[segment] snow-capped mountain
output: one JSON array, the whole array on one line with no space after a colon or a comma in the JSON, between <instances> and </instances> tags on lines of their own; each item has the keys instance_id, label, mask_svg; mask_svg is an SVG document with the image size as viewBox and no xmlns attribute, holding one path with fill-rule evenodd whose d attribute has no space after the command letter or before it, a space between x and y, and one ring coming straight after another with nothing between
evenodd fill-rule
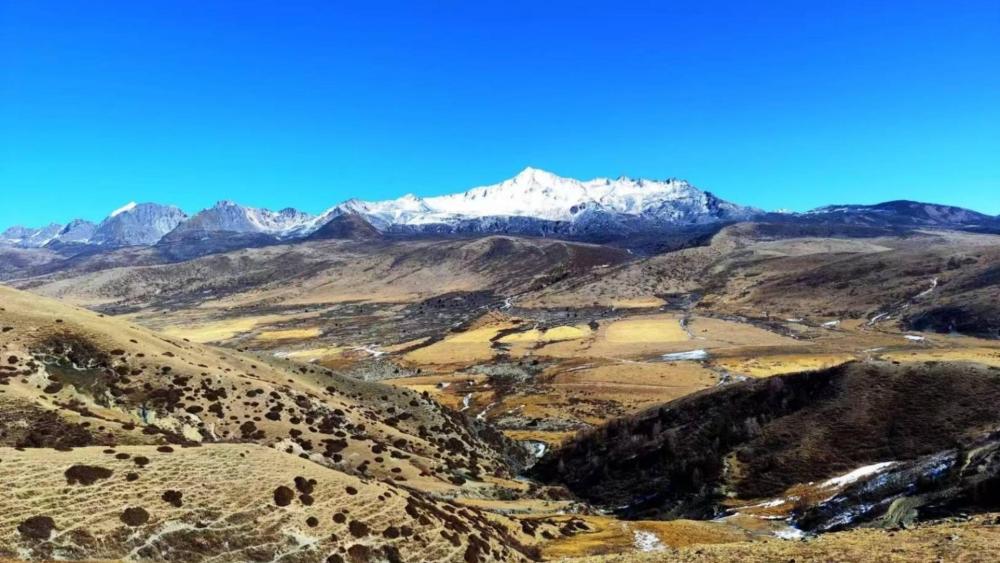
<instances>
[{"instance_id":1,"label":"snow-capped mountain","mask_svg":"<svg viewBox=\"0 0 1000 563\"><path fill-rule=\"evenodd\" d=\"M79 219L64 226L53 224L41 228L11 227L0 234L0 245L28 248L48 246L61 252L88 251L87 246L111 248L162 243L159 251L178 258L299 239L364 239L449 234L489 235L498 234L562 237L573 240L654 246L666 235L685 236L713 231L723 223L747 220L796 225L839 225L878 230L923 227L957 228L965 230L1000 232L1000 220L968 209L909 201L893 201L880 204L830 206L803 213L770 213L728 202L679 179L653 180L624 177L581 181L528 167L511 179L455 194L423 198L410 194L389 201L348 200L316 216L290 208L279 211L242 206L231 201L222 201L189 217L177 207L152 203L130 203L112 212L99 226Z\"/></svg>"},{"instance_id":2,"label":"snow-capped mountain","mask_svg":"<svg viewBox=\"0 0 1000 563\"><path fill-rule=\"evenodd\" d=\"M140 245L153 245L165 235L177 227L188 216L177 207L152 203L130 203L113 212L97 226L88 242L98 245L114 247Z\"/></svg>"},{"instance_id":3,"label":"snow-capped mountain","mask_svg":"<svg viewBox=\"0 0 1000 563\"><path fill-rule=\"evenodd\" d=\"M192 233L230 232L239 233L264 233L282 238L314 219L314 216L291 208L287 208L276 212L271 210L241 206L231 201L220 201L212 207L199 212L182 223L170 234L172 239Z\"/></svg>"},{"instance_id":4,"label":"snow-capped mountain","mask_svg":"<svg viewBox=\"0 0 1000 563\"><path fill-rule=\"evenodd\" d=\"M585 181L561 177L545 171L529 167L510 180L452 195L422 198L409 194L397 199L374 202L351 199L329 210L311 223L316 226L344 213L357 213L381 231L521 232L528 234L584 234L596 229L625 227L630 230L709 223L745 219L757 214L759 210L726 202L681 180L650 180L622 177L615 179L601 178Z\"/></svg>"},{"instance_id":5,"label":"snow-capped mountain","mask_svg":"<svg viewBox=\"0 0 1000 563\"><path fill-rule=\"evenodd\" d=\"M0 233L0 244L25 248L39 248L44 246L56 237L63 228L62 225L53 223L40 228L34 228L19 226L13 226Z\"/></svg>"}]
</instances>

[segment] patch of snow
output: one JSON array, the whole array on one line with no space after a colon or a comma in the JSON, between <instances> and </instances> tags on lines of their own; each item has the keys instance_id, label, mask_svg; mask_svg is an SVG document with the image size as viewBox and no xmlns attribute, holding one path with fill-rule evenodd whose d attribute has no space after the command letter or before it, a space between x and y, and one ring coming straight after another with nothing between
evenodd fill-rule
<instances>
[{"instance_id":1,"label":"patch of snow","mask_svg":"<svg viewBox=\"0 0 1000 563\"><path fill-rule=\"evenodd\" d=\"M785 528L774 531L774 535L779 538L787 540L800 540L806 537L805 532L791 525L789 525Z\"/></svg>"},{"instance_id":2,"label":"patch of snow","mask_svg":"<svg viewBox=\"0 0 1000 563\"><path fill-rule=\"evenodd\" d=\"M872 504L861 503L852 507L837 515L822 526L821 531L828 530L847 525L854 521L859 517L868 513L875 506Z\"/></svg>"},{"instance_id":3,"label":"patch of snow","mask_svg":"<svg viewBox=\"0 0 1000 563\"><path fill-rule=\"evenodd\" d=\"M707 351L703 349L699 349L690 351L664 354L660 357L663 361L682 361L703 360L707 359L709 355Z\"/></svg>"},{"instance_id":4,"label":"patch of snow","mask_svg":"<svg viewBox=\"0 0 1000 563\"><path fill-rule=\"evenodd\" d=\"M786 322L798 323L803 322L804 319L800 318L788 318L787 317Z\"/></svg>"},{"instance_id":5,"label":"patch of snow","mask_svg":"<svg viewBox=\"0 0 1000 563\"><path fill-rule=\"evenodd\" d=\"M843 475L829 479L821 484L822 487L839 487L851 484L864 477L875 474L883 470L896 464L895 460L894 461L882 462L861 467Z\"/></svg>"},{"instance_id":6,"label":"patch of snow","mask_svg":"<svg viewBox=\"0 0 1000 563\"><path fill-rule=\"evenodd\" d=\"M821 326L824 328L830 329L835 328L840 324L840 320L833 320L835 321L830 321L822 323Z\"/></svg>"},{"instance_id":7,"label":"patch of snow","mask_svg":"<svg viewBox=\"0 0 1000 563\"><path fill-rule=\"evenodd\" d=\"M743 507L743 509L752 508L769 508L779 506L786 503L789 499L779 497L771 500L756 504Z\"/></svg>"},{"instance_id":8,"label":"patch of snow","mask_svg":"<svg viewBox=\"0 0 1000 563\"><path fill-rule=\"evenodd\" d=\"M925 296L931 293L937 287L938 283L938 278L933 278L930 283L930 287L916 295L915 298L920 298Z\"/></svg>"},{"instance_id":9,"label":"patch of snow","mask_svg":"<svg viewBox=\"0 0 1000 563\"><path fill-rule=\"evenodd\" d=\"M353 349L363 351L375 358L382 357L385 353L384 351L378 349L377 345L367 345L363 346L359 346Z\"/></svg>"},{"instance_id":10,"label":"patch of snow","mask_svg":"<svg viewBox=\"0 0 1000 563\"><path fill-rule=\"evenodd\" d=\"M633 543L636 549L643 552L661 551L667 548L656 535L648 531L636 530L633 533L634 536Z\"/></svg>"},{"instance_id":11,"label":"patch of snow","mask_svg":"<svg viewBox=\"0 0 1000 563\"><path fill-rule=\"evenodd\" d=\"M526 446L531 452L533 456L537 459L542 458L548 449L548 445L544 442L538 441L525 441Z\"/></svg>"},{"instance_id":12,"label":"patch of snow","mask_svg":"<svg viewBox=\"0 0 1000 563\"><path fill-rule=\"evenodd\" d=\"M494 403L491 403L484 409L479 413L477 414L476 419L476 420L483 421L486 419L486 415L489 410L495 405L496 405L496 402L492 402Z\"/></svg>"},{"instance_id":13,"label":"patch of snow","mask_svg":"<svg viewBox=\"0 0 1000 563\"><path fill-rule=\"evenodd\" d=\"M882 319L888 317L889 313L887 312L883 312L873 317L869 320L867 324L870 326L873 325L878 322Z\"/></svg>"},{"instance_id":14,"label":"patch of snow","mask_svg":"<svg viewBox=\"0 0 1000 563\"><path fill-rule=\"evenodd\" d=\"M922 336L906 334L904 337L905 339L916 342L922 342L926 340L925 337Z\"/></svg>"},{"instance_id":15,"label":"patch of snow","mask_svg":"<svg viewBox=\"0 0 1000 563\"><path fill-rule=\"evenodd\" d=\"M135 208L137 204L133 201L128 203L121 207L115 210L110 213L109 217L114 217L120 214L131 210Z\"/></svg>"},{"instance_id":16,"label":"patch of snow","mask_svg":"<svg viewBox=\"0 0 1000 563\"><path fill-rule=\"evenodd\" d=\"M463 397L462 402L462 407L459 411L464 411L469 409L471 405L471 401L473 394L469 393Z\"/></svg>"}]
</instances>

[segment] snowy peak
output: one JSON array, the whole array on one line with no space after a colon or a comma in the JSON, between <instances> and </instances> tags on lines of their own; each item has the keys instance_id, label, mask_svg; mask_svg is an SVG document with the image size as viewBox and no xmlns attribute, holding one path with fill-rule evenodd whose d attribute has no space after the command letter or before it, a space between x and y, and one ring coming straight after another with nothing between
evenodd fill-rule
<instances>
[{"instance_id":1,"label":"snowy peak","mask_svg":"<svg viewBox=\"0 0 1000 563\"><path fill-rule=\"evenodd\" d=\"M115 210L98 225L82 222L31 229L16 226L0 234L0 244L42 246L52 241L95 244L110 247L155 244L167 237L169 241L184 239L195 241L219 238L261 241L272 237L282 240L309 237L332 221L339 221L324 232L325 237L363 238L371 236L370 227L381 233L417 234L424 233L499 233L599 239L661 232L672 227L748 219L762 212L725 201L682 180L633 179L625 176L581 181L529 166L511 178L455 194L424 198L411 194L387 201L347 200L316 217L289 207L279 211L243 206L229 199L220 201L190 217L176 207L151 203L129 203ZM267 236L227 237L222 233Z\"/></svg>"},{"instance_id":2,"label":"snowy peak","mask_svg":"<svg viewBox=\"0 0 1000 563\"><path fill-rule=\"evenodd\" d=\"M177 207L152 203L130 204L116 210L97 226L89 243L112 247L154 244L188 217Z\"/></svg>"},{"instance_id":3,"label":"snowy peak","mask_svg":"<svg viewBox=\"0 0 1000 563\"><path fill-rule=\"evenodd\" d=\"M283 237L315 218L311 215L289 207L277 212L266 209L246 207L229 200L221 200L213 206L198 213L177 227L171 236L175 237L194 232L215 232L260 233Z\"/></svg>"},{"instance_id":4,"label":"snowy peak","mask_svg":"<svg viewBox=\"0 0 1000 563\"><path fill-rule=\"evenodd\" d=\"M377 202L350 200L338 206L340 210L359 213L380 230L396 226L445 225L489 218L512 217L571 223L596 214L639 217L646 221L658 221L664 224L691 224L748 218L759 211L726 202L681 180L648 180L623 177L616 179L600 178L584 181L564 177L529 166L512 178L496 184L478 187L457 194L426 198L409 195L393 200Z\"/></svg>"}]
</instances>

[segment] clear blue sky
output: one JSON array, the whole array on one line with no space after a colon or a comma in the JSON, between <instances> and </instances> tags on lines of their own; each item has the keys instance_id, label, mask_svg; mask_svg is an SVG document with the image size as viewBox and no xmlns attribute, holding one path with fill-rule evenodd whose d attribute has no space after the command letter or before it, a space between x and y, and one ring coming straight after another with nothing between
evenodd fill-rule
<instances>
[{"instance_id":1,"label":"clear blue sky","mask_svg":"<svg viewBox=\"0 0 1000 563\"><path fill-rule=\"evenodd\" d=\"M315 213L348 197L389 198L408 192L432 195L498 181L529 165L580 178L603 176L682 177L729 200L769 208L805 209L834 202L868 203L897 198L927 200L1000 213L1000 4L996 0L939 2L636 2L578 3L547 1L348 3L325 1L75 1L10 0L0 6L0 226L99 217L130 200L170 202L192 212L223 198L265 207L294 206Z\"/></svg>"}]
</instances>

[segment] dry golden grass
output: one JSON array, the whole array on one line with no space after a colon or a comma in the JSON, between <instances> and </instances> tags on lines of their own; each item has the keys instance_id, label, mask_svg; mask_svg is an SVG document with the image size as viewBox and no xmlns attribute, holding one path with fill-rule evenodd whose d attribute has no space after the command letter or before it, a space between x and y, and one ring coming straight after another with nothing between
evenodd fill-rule
<instances>
[{"instance_id":1,"label":"dry golden grass","mask_svg":"<svg viewBox=\"0 0 1000 563\"><path fill-rule=\"evenodd\" d=\"M551 431L529 430L504 430L503 433L510 438L515 440L544 442L552 446L557 446L575 436L578 433L574 431Z\"/></svg>"},{"instance_id":2,"label":"dry golden grass","mask_svg":"<svg viewBox=\"0 0 1000 563\"><path fill-rule=\"evenodd\" d=\"M585 338L591 334L591 330L585 325L580 325L576 326L557 326L546 330L532 329L526 331L509 334L500 338L499 342L508 344L519 343L529 343L533 344L541 342L555 342Z\"/></svg>"},{"instance_id":3,"label":"dry golden grass","mask_svg":"<svg viewBox=\"0 0 1000 563\"><path fill-rule=\"evenodd\" d=\"M787 346L802 346L807 344L749 324L707 317L693 317L688 324L688 331L698 340L704 339L705 343L699 347L708 348L741 347L745 346L764 347Z\"/></svg>"},{"instance_id":4,"label":"dry golden grass","mask_svg":"<svg viewBox=\"0 0 1000 563\"><path fill-rule=\"evenodd\" d=\"M997 562L997 549L1000 544L1000 527L993 523L1000 515L994 513L975 516L971 522L944 522L923 524L914 529L894 531L862 528L844 532L831 533L806 541L783 540L772 538L749 542L693 545L674 550L644 553L632 552L573 559L574 563L650 563L664 561L673 561L685 563L733 562L766 563L794 561L798 563L864 562L901 563L940 561L971 563Z\"/></svg>"},{"instance_id":5,"label":"dry golden grass","mask_svg":"<svg viewBox=\"0 0 1000 563\"><path fill-rule=\"evenodd\" d=\"M627 317L602 323L597 330L585 338L550 343L533 352L537 355L558 358L634 358L648 356L670 351L690 339L676 316L663 314Z\"/></svg>"},{"instance_id":6,"label":"dry golden grass","mask_svg":"<svg viewBox=\"0 0 1000 563\"><path fill-rule=\"evenodd\" d=\"M456 546L441 535L446 523L432 513L422 523L405 510L413 494L388 484L357 478L281 452L250 444L215 444L196 448L178 448L165 452L151 446L77 448L71 451L0 448L0 476L5 484L5 494L0 497L0 555L21 558L120 558L137 560L172 560L185 553L200 560L213 557L226 561L292 558L301 561L321 561L334 552L346 556L350 549L380 553L387 545L407 561L450 561L460 557L466 546ZM500 516L472 516L493 533L492 546L503 550L511 560L520 560L523 556L508 549L500 532L518 537L517 527ZM30 517L50 516L55 526L47 541L27 536L17 528ZM90 484L70 484L64 474L71 466L86 466L111 472ZM122 521L125 509L141 509L149 519L135 526ZM288 488L288 506L277 506L274 493L280 487ZM382 536L386 529L413 528L414 536ZM294 479L313 480L306 500ZM166 492L173 491L176 502L164 501ZM345 516L342 521L332 517L339 513ZM454 520L470 520L458 514ZM135 462L145 457L147 464Z\"/></svg>"},{"instance_id":7,"label":"dry golden grass","mask_svg":"<svg viewBox=\"0 0 1000 563\"><path fill-rule=\"evenodd\" d=\"M489 360L496 354L491 340L497 336L500 331L515 327L515 323L507 322L491 322L486 325L449 335L442 340L421 348L410 351L403 356L403 360L412 364L427 364L436 365L459 364L467 364Z\"/></svg>"},{"instance_id":8,"label":"dry golden grass","mask_svg":"<svg viewBox=\"0 0 1000 563\"><path fill-rule=\"evenodd\" d=\"M619 402L629 410L635 410L673 400L715 385L718 380L716 375L696 362L622 362L563 372L550 379L550 384L555 390L563 392L570 396L574 394L574 390L583 390L597 393L601 399Z\"/></svg>"},{"instance_id":9,"label":"dry golden grass","mask_svg":"<svg viewBox=\"0 0 1000 563\"><path fill-rule=\"evenodd\" d=\"M261 341L276 341L289 340L310 339L320 336L323 331L319 328L299 328L297 329L269 330L258 333L255 338Z\"/></svg>"},{"instance_id":10,"label":"dry golden grass","mask_svg":"<svg viewBox=\"0 0 1000 563\"><path fill-rule=\"evenodd\" d=\"M450 463L472 453L443 450L444 441L419 432L420 426L442 428L446 419L441 407L412 392L338 376L317 367L302 367L281 360L257 357L167 337L131 325L127 322L0 286L0 320L5 329L0 335L0 349L25 376L11 379L0 396L6 406L14 403L57 413L57 420L94 427L90 443L156 443L164 439L157 434L143 434L144 424L155 424L159 429L199 442L240 440L252 433L257 441L324 463L334 463L318 444L330 439L330 430L322 431L319 424L301 425L306 412L341 412L339 424L363 425L365 433L347 436L337 458L348 471L364 463L368 476L407 481L410 486L437 490L462 488L447 478L449 470L443 467L446 452ZM45 366L30 367L27 358L52 338L64 339L68 336L81 339L129 378L114 383L129 389L110 403L87 385L65 380L66 376ZM189 389L172 404L158 404L146 411L133 397L137 388L175 389L190 382ZM481 467L499 461L492 446L472 440ZM378 456L373 450L376 444L392 444L402 439L405 457ZM281 406L281 416L268 415L269 404ZM404 411L410 416L405 420L385 421ZM225 389L227 394L216 396L205 389ZM268 396L266 403L252 397ZM454 432L441 430L450 438ZM479 486L470 480L469 487Z\"/></svg>"},{"instance_id":11,"label":"dry golden grass","mask_svg":"<svg viewBox=\"0 0 1000 563\"><path fill-rule=\"evenodd\" d=\"M605 330L603 334L604 340L610 344L659 343L684 341L690 338L681 326L677 318L665 315L655 315L646 317L629 318L612 322Z\"/></svg>"},{"instance_id":12,"label":"dry golden grass","mask_svg":"<svg viewBox=\"0 0 1000 563\"><path fill-rule=\"evenodd\" d=\"M938 348L913 350L913 351L899 350L880 354L884 359L905 362L946 361L963 361L979 363L996 367L1000 367L1000 347L972 347L968 348L960 348L942 349Z\"/></svg>"},{"instance_id":13,"label":"dry golden grass","mask_svg":"<svg viewBox=\"0 0 1000 563\"><path fill-rule=\"evenodd\" d=\"M665 301L655 296L640 296L636 297L629 297L611 300L611 306L618 309L643 308L656 308L665 304Z\"/></svg>"},{"instance_id":14,"label":"dry golden grass","mask_svg":"<svg viewBox=\"0 0 1000 563\"><path fill-rule=\"evenodd\" d=\"M746 375L754 377L766 377L775 375L828 368L853 360L855 356L848 354L785 354L781 355L773 355L714 359L710 363L713 367L741 375Z\"/></svg>"},{"instance_id":15,"label":"dry golden grass","mask_svg":"<svg viewBox=\"0 0 1000 563\"><path fill-rule=\"evenodd\" d=\"M740 542L747 541L750 536L742 530L720 523L686 520L656 521L623 521L601 516L587 516L582 518L594 531L568 538L561 538L543 546L543 557L547 560L607 555L625 552L635 552L636 532L652 534L663 546L675 548L702 544Z\"/></svg>"},{"instance_id":16,"label":"dry golden grass","mask_svg":"<svg viewBox=\"0 0 1000 563\"><path fill-rule=\"evenodd\" d=\"M223 320L210 321L171 319L178 324L167 324L157 327L160 333L200 343L221 342L232 338L238 335L251 332L260 327L276 323L315 318L320 313L301 313L293 315L268 315L239 317ZM299 336L291 336L291 338L306 338L313 337L319 334L319 329L310 329L317 331ZM273 332L281 339L280 333L285 331L277 330Z\"/></svg>"},{"instance_id":17,"label":"dry golden grass","mask_svg":"<svg viewBox=\"0 0 1000 563\"><path fill-rule=\"evenodd\" d=\"M342 347L332 346L334 347L312 348L291 351L282 353L283 357L306 362L317 360L321 361L331 358L340 356L346 349Z\"/></svg>"},{"instance_id":18,"label":"dry golden grass","mask_svg":"<svg viewBox=\"0 0 1000 563\"><path fill-rule=\"evenodd\" d=\"M266 319L258 317L247 317L196 325L169 326L159 330L162 334L179 338L185 338L193 342L203 343L224 341L242 333L250 332Z\"/></svg>"}]
</instances>

